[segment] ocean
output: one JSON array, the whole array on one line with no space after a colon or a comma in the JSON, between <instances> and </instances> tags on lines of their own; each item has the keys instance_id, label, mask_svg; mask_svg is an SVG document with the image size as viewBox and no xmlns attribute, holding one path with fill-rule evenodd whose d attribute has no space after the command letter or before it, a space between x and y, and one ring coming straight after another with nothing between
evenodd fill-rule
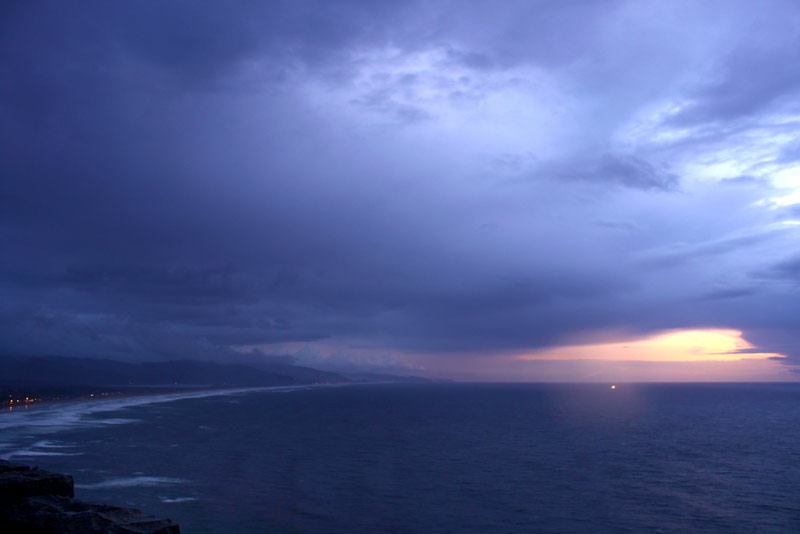
<instances>
[{"instance_id":1,"label":"ocean","mask_svg":"<svg viewBox=\"0 0 800 534\"><path fill-rule=\"evenodd\" d=\"M0 414L0 457L75 476L77 498L132 507L179 522L183 533L344 533L367 532L417 533L612 532L800 532L800 384L618 384L616 389L596 384L378 384L195 392L42 405Z\"/></svg>"}]
</instances>

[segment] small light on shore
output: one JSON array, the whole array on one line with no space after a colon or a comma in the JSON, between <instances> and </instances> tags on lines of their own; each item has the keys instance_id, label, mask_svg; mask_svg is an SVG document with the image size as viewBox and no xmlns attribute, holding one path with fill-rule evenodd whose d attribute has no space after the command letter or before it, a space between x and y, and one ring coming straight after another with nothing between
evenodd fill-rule
<instances>
[{"instance_id":1,"label":"small light on shore","mask_svg":"<svg viewBox=\"0 0 800 534\"><path fill-rule=\"evenodd\" d=\"M611 385L611 389L613 390L616 389L616 385Z\"/></svg>"}]
</instances>

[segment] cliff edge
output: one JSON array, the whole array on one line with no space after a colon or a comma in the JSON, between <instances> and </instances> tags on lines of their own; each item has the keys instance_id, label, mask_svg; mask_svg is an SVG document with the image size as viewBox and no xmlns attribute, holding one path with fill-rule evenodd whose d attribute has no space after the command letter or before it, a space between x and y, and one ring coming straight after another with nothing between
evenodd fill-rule
<instances>
[{"instance_id":1,"label":"cliff edge","mask_svg":"<svg viewBox=\"0 0 800 534\"><path fill-rule=\"evenodd\" d=\"M89 503L75 499L72 476L52 473L27 466L0 460L0 532L9 533L54 534L179 534L179 525L167 519L158 519L145 515L138 510L108 505Z\"/></svg>"}]
</instances>

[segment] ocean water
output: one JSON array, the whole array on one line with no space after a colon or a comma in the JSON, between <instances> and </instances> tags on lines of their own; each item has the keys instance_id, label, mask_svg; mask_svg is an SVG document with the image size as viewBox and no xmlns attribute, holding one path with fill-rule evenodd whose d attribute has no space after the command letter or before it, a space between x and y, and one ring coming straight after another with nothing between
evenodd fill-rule
<instances>
[{"instance_id":1,"label":"ocean water","mask_svg":"<svg viewBox=\"0 0 800 534\"><path fill-rule=\"evenodd\" d=\"M384 384L229 391L52 404L0 414L0 457L74 475L78 498L135 507L179 522L184 533L359 532L433 533L570 532L800 532L800 384L728 384L598 385Z\"/></svg>"}]
</instances>

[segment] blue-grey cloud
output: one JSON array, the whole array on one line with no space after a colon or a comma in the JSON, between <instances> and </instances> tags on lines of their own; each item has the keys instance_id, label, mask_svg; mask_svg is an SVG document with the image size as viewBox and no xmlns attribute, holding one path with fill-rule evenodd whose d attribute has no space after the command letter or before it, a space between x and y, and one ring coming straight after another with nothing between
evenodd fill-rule
<instances>
[{"instance_id":1,"label":"blue-grey cloud","mask_svg":"<svg viewBox=\"0 0 800 534\"><path fill-rule=\"evenodd\" d=\"M800 282L800 257L795 256L780 262L766 270L760 273L763 276Z\"/></svg>"},{"instance_id":2,"label":"blue-grey cloud","mask_svg":"<svg viewBox=\"0 0 800 534\"><path fill-rule=\"evenodd\" d=\"M0 351L19 353L59 353L144 358L191 355L231 359L254 346L283 353L286 343L373 352L387 369L409 352L454 360L464 352L492 354L526 351L621 329L637 336L670 328L737 327L757 346L777 346L797 364L797 270L790 245L796 241L795 125L797 32L786 26L788 2L730 3L714 35L707 33L724 8L687 2L668 6L653 2L511 2L500 8L489 2L299 2L237 2L223 8L213 2L51 3L6 5L0 17L0 306Z\"/></svg>"}]
</instances>

